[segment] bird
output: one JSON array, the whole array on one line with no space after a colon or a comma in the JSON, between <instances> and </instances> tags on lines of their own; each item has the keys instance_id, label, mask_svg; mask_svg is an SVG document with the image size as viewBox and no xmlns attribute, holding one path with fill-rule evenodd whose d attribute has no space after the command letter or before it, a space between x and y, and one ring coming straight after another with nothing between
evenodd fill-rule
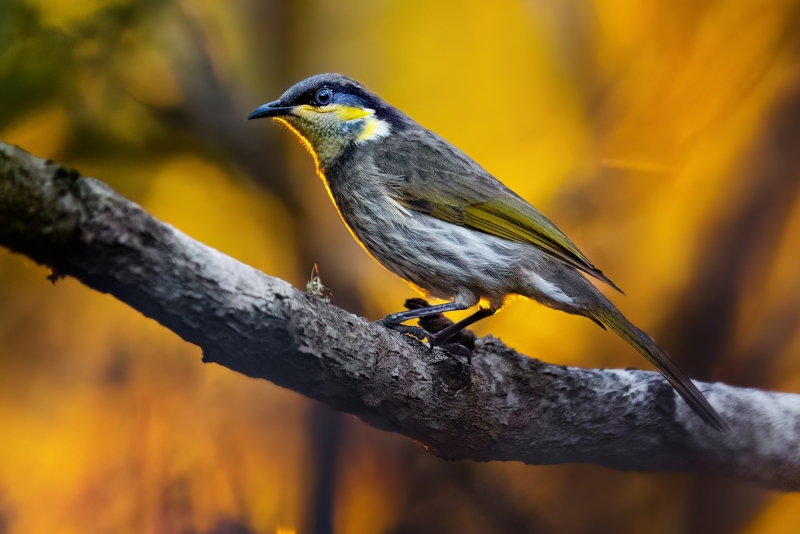
<instances>
[{"instance_id":1,"label":"bird","mask_svg":"<svg viewBox=\"0 0 800 534\"><path fill-rule=\"evenodd\" d=\"M332 201L353 237L374 259L426 296L446 302L391 314L377 322L382 326L428 339L430 345L445 345L454 334L482 319L491 316L512 298L523 296L551 308L590 319L604 329L609 328L644 356L666 379L701 419L717 430L727 429L726 423L690 379L685 376L664 351L649 335L632 324L586 277L592 277L621 292L549 219L450 142L423 126L355 80L341 74L327 73L312 76L293 85L277 100L261 105L247 119L272 118L286 126L308 150ZM477 307L476 312L434 334L403 323L435 314Z\"/></svg>"}]
</instances>

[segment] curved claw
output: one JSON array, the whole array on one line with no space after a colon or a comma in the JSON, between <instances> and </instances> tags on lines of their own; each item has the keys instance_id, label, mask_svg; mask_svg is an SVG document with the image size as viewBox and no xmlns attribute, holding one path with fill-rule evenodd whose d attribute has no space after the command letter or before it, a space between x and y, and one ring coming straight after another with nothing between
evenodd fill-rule
<instances>
[{"instance_id":1,"label":"curved claw","mask_svg":"<svg viewBox=\"0 0 800 534\"><path fill-rule=\"evenodd\" d=\"M429 332L421 327L399 324L388 324L381 320L375 323L400 333L410 335L422 342L426 339L431 340L434 336Z\"/></svg>"}]
</instances>

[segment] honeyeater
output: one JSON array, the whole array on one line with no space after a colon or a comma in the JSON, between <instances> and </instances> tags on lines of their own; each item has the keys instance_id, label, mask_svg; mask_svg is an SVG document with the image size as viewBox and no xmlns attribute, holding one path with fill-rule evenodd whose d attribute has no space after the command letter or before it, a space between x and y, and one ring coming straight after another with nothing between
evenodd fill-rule
<instances>
[{"instance_id":1,"label":"honeyeater","mask_svg":"<svg viewBox=\"0 0 800 534\"><path fill-rule=\"evenodd\" d=\"M448 301L443 304L391 314L378 322L384 326L403 331L414 329L400 323L423 316L484 305L470 316L437 333L425 336L431 344L443 344L457 331L496 312L512 296L524 296L556 310L587 317L601 326L610 328L649 360L666 378L688 404L708 424L722 430L726 424L693 383L676 366L650 336L635 326L584 276L589 275L618 289L552 222L459 149L348 77L337 74L321 74L306 79L289 88L279 99L261 106L250 114L249 119L271 117L285 124L302 142L314 158L318 172L347 227L367 252L385 267L428 296Z\"/></svg>"}]
</instances>

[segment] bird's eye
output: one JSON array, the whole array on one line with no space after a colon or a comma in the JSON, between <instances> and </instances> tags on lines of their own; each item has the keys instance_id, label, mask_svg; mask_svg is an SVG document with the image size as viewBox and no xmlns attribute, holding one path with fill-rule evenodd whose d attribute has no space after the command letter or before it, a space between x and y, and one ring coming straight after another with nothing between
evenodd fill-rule
<instances>
[{"instance_id":1,"label":"bird's eye","mask_svg":"<svg viewBox=\"0 0 800 534\"><path fill-rule=\"evenodd\" d=\"M327 88L323 88L318 90L315 96L316 103L322 106L330 104L333 98L333 93L331 89Z\"/></svg>"}]
</instances>

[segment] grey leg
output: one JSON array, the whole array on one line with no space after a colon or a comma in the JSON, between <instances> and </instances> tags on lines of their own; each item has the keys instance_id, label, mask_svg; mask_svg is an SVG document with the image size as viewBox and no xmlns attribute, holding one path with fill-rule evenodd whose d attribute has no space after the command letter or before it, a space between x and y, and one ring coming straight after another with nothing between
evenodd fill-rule
<instances>
[{"instance_id":1,"label":"grey leg","mask_svg":"<svg viewBox=\"0 0 800 534\"><path fill-rule=\"evenodd\" d=\"M481 308L473 314L465 318L460 321L449 326L433 335L431 342L432 345L440 345L446 342L453 335L463 329L477 322L494 314L495 310L485 308Z\"/></svg>"},{"instance_id":2,"label":"grey leg","mask_svg":"<svg viewBox=\"0 0 800 534\"><path fill-rule=\"evenodd\" d=\"M447 303L445 304L437 305L424 308L414 309L402 312L391 314L378 321L377 324L387 327L392 327L408 320L414 319L438 313L468 309L471 306L458 305L454 303Z\"/></svg>"}]
</instances>

